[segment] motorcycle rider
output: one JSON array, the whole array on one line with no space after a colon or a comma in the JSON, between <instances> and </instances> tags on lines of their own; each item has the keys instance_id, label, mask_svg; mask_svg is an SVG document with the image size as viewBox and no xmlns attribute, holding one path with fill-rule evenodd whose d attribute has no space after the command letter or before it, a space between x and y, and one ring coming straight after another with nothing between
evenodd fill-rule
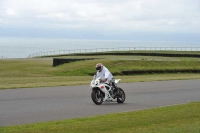
<instances>
[{"instance_id":1,"label":"motorcycle rider","mask_svg":"<svg viewBox=\"0 0 200 133\"><path fill-rule=\"evenodd\" d=\"M111 73L102 63L98 63L97 65L96 63L96 69L97 71L96 78L102 77L100 78L102 79L101 82L109 84L112 80L113 79L113 75ZM101 89L105 94L105 98L102 100L104 101L108 99L110 100L114 100L113 99L110 95L107 89L104 87L105 88Z\"/></svg>"}]
</instances>

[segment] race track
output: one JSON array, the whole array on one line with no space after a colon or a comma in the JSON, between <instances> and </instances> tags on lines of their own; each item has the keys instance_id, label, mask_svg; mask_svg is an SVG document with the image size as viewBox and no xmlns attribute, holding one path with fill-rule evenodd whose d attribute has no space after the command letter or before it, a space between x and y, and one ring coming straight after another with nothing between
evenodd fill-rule
<instances>
[{"instance_id":1,"label":"race track","mask_svg":"<svg viewBox=\"0 0 200 133\"><path fill-rule=\"evenodd\" d=\"M156 107L163 106L186 103L194 101L200 101L200 80L177 80L175 81L163 81L149 82L127 83L119 83L119 87L123 88L126 94L126 100L124 104L119 104L115 102L109 103L104 103L101 105L96 105L92 102L91 97L91 90L88 85L59 87L34 88L16 89L0 90L0 126L6 126L40 122L73 118L82 117L105 114L116 112L120 112L137 110Z\"/></svg>"}]
</instances>

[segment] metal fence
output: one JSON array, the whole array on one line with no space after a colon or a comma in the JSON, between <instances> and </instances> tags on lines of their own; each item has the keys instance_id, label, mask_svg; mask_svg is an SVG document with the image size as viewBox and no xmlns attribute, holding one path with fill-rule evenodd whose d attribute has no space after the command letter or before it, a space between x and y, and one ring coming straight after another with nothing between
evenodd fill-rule
<instances>
[{"instance_id":1,"label":"metal fence","mask_svg":"<svg viewBox=\"0 0 200 133\"><path fill-rule=\"evenodd\" d=\"M28 58L38 57L43 56L55 56L62 55L79 54L93 53L106 52L117 52L134 51L132 52L137 51L200 51L200 47L118 47L116 48L103 48L87 49L83 49L67 50L50 51L44 52L34 53L29 55Z\"/></svg>"},{"instance_id":2,"label":"metal fence","mask_svg":"<svg viewBox=\"0 0 200 133\"><path fill-rule=\"evenodd\" d=\"M0 59L7 59L7 57L1 56L0 55Z\"/></svg>"}]
</instances>

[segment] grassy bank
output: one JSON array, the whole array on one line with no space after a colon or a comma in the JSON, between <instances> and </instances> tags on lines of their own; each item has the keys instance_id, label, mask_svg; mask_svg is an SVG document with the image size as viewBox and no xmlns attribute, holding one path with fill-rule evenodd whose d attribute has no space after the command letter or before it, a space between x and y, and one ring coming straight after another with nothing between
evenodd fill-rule
<instances>
[{"instance_id":1,"label":"grassy bank","mask_svg":"<svg viewBox=\"0 0 200 133\"><path fill-rule=\"evenodd\" d=\"M52 67L52 59L24 59L4 60L0 60L0 89L15 88L22 88L52 86L78 85L83 84L89 84L91 79L92 79L91 75L95 74L95 67L94 67L96 63L101 62L106 65L109 69L115 76L117 78L121 78L123 82L140 82L147 81L168 80L191 79L200 79L200 75L196 73L185 73L167 74L167 72L164 74L159 74L133 75L127 76L123 75L122 71L131 70L138 70L136 71L145 70L151 71L156 70L160 70L164 71L169 70L183 70L187 69L196 70L200 70L200 61L193 60L171 61L164 61L146 60L142 60L114 59L108 58L110 59L105 59L82 61L74 62L55 67Z\"/></svg>"},{"instance_id":2,"label":"grassy bank","mask_svg":"<svg viewBox=\"0 0 200 133\"><path fill-rule=\"evenodd\" d=\"M188 104L173 106L137 111L122 113L117 113L106 115L97 116L85 118L72 119L60 121L47 122L27 125L17 126L4 127L0 127L0 131L3 133L20 133L24 132L29 133L83 133L139 133L199 133L200 131L200 102L195 102L197 103L192 103Z\"/></svg>"},{"instance_id":3,"label":"grassy bank","mask_svg":"<svg viewBox=\"0 0 200 133\"><path fill-rule=\"evenodd\" d=\"M28 59L26 60L0 60L0 76L3 77L38 77L59 76L88 76L95 73L95 66L98 62L102 62L107 68L109 68L112 73L116 75L122 75L121 71L128 70L174 70L178 69L182 70L187 69L200 69L200 61L156 61L150 60L152 61L146 60L112 60L104 59L94 60L80 61L68 63L56 67L52 67L52 60L39 60L41 59L35 60Z\"/></svg>"},{"instance_id":4,"label":"grassy bank","mask_svg":"<svg viewBox=\"0 0 200 133\"><path fill-rule=\"evenodd\" d=\"M196 69L200 69L200 62L198 61L159 61L139 60L110 60L98 59L100 60L96 60L82 61L74 62L58 66L52 74L59 75L64 75L69 76L73 75L86 76L90 74L92 74L91 75L95 73L95 67L94 67L97 62L102 62L106 67L110 69L111 72L115 75L123 75L122 71L129 70L173 70Z\"/></svg>"},{"instance_id":5,"label":"grassy bank","mask_svg":"<svg viewBox=\"0 0 200 133\"><path fill-rule=\"evenodd\" d=\"M134 55L136 56L122 55L124 56L116 55L109 55L93 56L88 55L86 56L82 56L76 55L78 56L66 56L56 57L59 58L97 58L102 59L117 60L115 59L120 60L147 60L162 61L200 61L200 58L188 57L170 57L154 56L140 56Z\"/></svg>"},{"instance_id":6,"label":"grassy bank","mask_svg":"<svg viewBox=\"0 0 200 133\"><path fill-rule=\"evenodd\" d=\"M59 86L63 86L82 85L88 85L89 87L90 81L91 81L93 77L91 76L51 76L47 77L14 77L0 78L0 89L6 89L27 88L40 87ZM143 82L171 80L181 80L196 79L200 79L200 74L155 74L151 75L145 75L125 76L115 76L115 78L119 78L123 80L119 81L122 83L133 82Z\"/></svg>"}]
</instances>

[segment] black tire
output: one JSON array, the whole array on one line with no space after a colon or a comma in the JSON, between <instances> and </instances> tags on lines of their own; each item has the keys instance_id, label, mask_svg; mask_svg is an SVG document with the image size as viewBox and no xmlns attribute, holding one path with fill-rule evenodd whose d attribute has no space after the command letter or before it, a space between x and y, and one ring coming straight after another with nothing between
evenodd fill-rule
<instances>
[{"instance_id":1,"label":"black tire","mask_svg":"<svg viewBox=\"0 0 200 133\"><path fill-rule=\"evenodd\" d=\"M103 101L103 94L100 90L96 89L94 89L91 94L92 101L97 105L101 105Z\"/></svg>"},{"instance_id":2,"label":"black tire","mask_svg":"<svg viewBox=\"0 0 200 133\"><path fill-rule=\"evenodd\" d=\"M122 88L117 87L118 91L117 89L118 96L117 97L117 102L120 103L124 103L124 102L126 98L125 92L121 89Z\"/></svg>"}]
</instances>

